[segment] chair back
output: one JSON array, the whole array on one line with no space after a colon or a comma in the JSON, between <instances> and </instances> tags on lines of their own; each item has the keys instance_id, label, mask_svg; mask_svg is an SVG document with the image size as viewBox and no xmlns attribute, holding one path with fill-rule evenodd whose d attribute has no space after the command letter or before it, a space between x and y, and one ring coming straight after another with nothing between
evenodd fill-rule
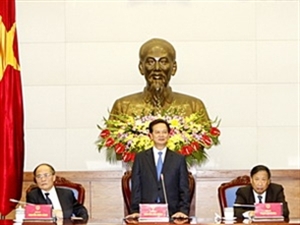
<instances>
[{"instance_id":1,"label":"chair back","mask_svg":"<svg viewBox=\"0 0 300 225\"><path fill-rule=\"evenodd\" d=\"M131 175L132 177L131 171L126 171L122 177L121 181L122 189L124 204L124 215L126 216L130 213L131 197ZM193 199L194 198L195 188L195 180L193 175L189 172L189 181L190 199L191 203ZM193 211L192 209L191 211Z\"/></svg>"},{"instance_id":2,"label":"chair back","mask_svg":"<svg viewBox=\"0 0 300 225\"><path fill-rule=\"evenodd\" d=\"M234 179L229 182L223 183L219 186L218 191L218 197L220 208L221 214L223 218L224 216L224 208L227 207L233 207L236 197L236 193L237 189L243 186L250 184L250 177L246 175L242 176L240 176Z\"/></svg>"},{"instance_id":3,"label":"chair back","mask_svg":"<svg viewBox=\"0 0 300 225\"><path fill-rule=\"evenodd\" d=\"M83 186L81 184L72 182L69 180L63 177L57 176L56 174L56 179L54 183L55 186L61 188L69 189L69 190L73 191L75 197L80 204L84 204L85 196L85 190ZM35 184L32 184L27 188L26 193L28 193L33 189L38 188L39 187Z\"/></svg>"}]
</instances>

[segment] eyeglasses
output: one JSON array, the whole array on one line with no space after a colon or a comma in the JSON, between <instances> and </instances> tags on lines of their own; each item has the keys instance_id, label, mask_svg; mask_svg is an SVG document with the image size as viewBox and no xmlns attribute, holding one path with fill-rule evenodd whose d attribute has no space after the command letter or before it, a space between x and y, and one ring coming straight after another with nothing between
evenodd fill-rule
<instances>
[{"instance_id":1,"label":"eyeglasses","mask_svg":"<svg viewBox=\"0 0 300 225\"><path fill-rule=\"evenodd\" d=\"M39 174L34 177L37 179L42 179L43 177L47 178L53 175L54 174L48 173L44 173L46 174Z\"/></svg>"}]
</instances>

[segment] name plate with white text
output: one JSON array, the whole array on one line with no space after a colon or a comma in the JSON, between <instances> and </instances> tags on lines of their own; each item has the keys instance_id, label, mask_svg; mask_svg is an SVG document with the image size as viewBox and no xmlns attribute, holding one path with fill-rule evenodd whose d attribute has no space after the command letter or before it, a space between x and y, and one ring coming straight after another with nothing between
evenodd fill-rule
<instances>
[{"instance_id":1,"label":"name plate with white text","mask_svg":"<svg viewBox=\"0 0 300 225\"><path fill-rule=\"evenodd\" d=\"M141 204L139 205L140 209L140 213L139 222L169 222L168 209L168 204Z\"/></svg>"}]
</instances>

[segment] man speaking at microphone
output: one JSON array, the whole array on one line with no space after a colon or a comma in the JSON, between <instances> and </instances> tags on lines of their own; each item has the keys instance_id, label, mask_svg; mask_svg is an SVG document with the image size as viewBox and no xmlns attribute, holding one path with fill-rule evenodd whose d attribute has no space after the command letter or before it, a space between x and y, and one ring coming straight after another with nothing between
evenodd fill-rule
<instances>
[{"instance_id":1,"label":"man speaking at microphone","mask_svg":"<svg viewBox=\"0 0 300 225\"><path fill-rule=\"evenodd\" d=\"M170 128L169 124L164 119L156 119L149 124L149 134L154 143L153 147L136 155L132 169L131 213L127 218L139 218L139 204L148 203L168 203L169 215L173 218L188 218L190 206L190 201L189 184L187 166L185 159L185 157L171 150L166 147L169 138ZM161 174L163 174L163 184L161 178ZM165 195L164 192L164 184L165 186Z\"/></svg>"}]
</instances>

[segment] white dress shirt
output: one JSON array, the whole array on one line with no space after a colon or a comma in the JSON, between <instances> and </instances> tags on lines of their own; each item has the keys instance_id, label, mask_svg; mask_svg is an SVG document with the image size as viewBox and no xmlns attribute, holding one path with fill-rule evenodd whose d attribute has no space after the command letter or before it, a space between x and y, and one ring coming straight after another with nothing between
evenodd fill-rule
<instances>
[{"instance_id":1,"label":"white dress shirt","mask_svg":"<svg viewBox=\"0 0 300 225\"><path fill-rule=\"evenodd\" d=\"M258 196L262 196L262 200L261 198L262 203L265 203L266 201L266 190L264 193L260 194L258 194L253 190L254 197L255 199L255 203L259 203L259 199Z\"/></svg>"},{"instance_id":2,"label":"white dress shirt","mask_svg":"<svg viewBox=\"0 0 300 225\"><path fill-rule=\"evenodd\" d=\"M153 151L155 163L156 166L158 161L159 156L158 152L162 152L162 162L164 162L165 157L167 148L165 147L164 149L160 150L159 150L154 147L153 146Z\"/></svg>"},{"instance_id":3,"label":"white dress shirt","mask_svg":"<svg viewBox=\"0 0 300 225\"><path fill-rule=\"evenodd\" d=\"M42 191L44 197L46 200L46 196L45 193L49 193L48 197L49 197L52 203L53 207L53 209L58 210L62 210L59 199L58 198L56 190L54 186L50 189L51 190L47 192L43 190Z\"/></svg>"}]
</instances>

